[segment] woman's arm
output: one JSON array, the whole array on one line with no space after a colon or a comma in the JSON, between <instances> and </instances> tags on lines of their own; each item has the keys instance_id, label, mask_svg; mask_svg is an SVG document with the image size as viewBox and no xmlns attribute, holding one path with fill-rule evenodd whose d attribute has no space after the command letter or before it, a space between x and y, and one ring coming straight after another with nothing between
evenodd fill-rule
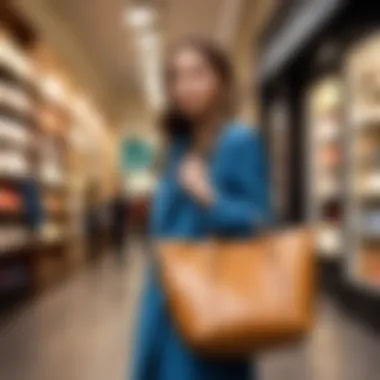
<instances>
[{"instance_id":1,"label":"woman's arm","mask_svg":"<svg viewBox=\"0 0 380 380\"><path fill-rule=\"evenodd\" d=\"M247 128L237 127L229 131L223 139L221 148L217 158L217 172L212 182L201 159L196 157L188 157L183 164L179 174L181 184L189 194L207 210L207 215L212 232L226 234L248 234L258 227L269 224L271 219L269 172L264 144L258 133ZM235 191L231 192L229 185L233 184Z\"/></svg>"},{"instance_id":2,"label":"woman's arm","mask_svg":"<svg viewBox=\"0 0 380 380\"><path fill-rule=\"evenodd\" d=\"M272 218L271 211L268 161L264 145L259 133L246 128L241 128L228 136L221 153L220 162L221 168L224 174L223 178L217 178L213 186L213 200L208 208L211 227L216 233L244 233L248 234L256 228L270 223ZM239 196L231 196L226 189L227 180L233 182L235 186L239 188Z\"/></svg>"}]
</instances>

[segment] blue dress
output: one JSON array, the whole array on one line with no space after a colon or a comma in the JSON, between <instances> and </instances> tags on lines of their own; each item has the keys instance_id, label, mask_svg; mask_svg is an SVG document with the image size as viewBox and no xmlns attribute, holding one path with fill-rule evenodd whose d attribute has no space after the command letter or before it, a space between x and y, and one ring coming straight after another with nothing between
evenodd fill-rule
<instances>
[{"instance_id":1,"label":"blue dress","mask_svg":"<svg viewBox=\"0 0 380 380\"><path fill-rule=\"evenodd\" d=\"M262 140L257 132L242 125L231 122L222 132L216 142L210 161L209 171L216 195L216 199L212 207L207 209L196 203L178 184L177 175L179 165L188 148L187 141L175 141L170 150L167 164L153 204L151 220L153 238L175 237L180 238L204 238L210 235L219 235L235 237L243 237L251 234L264 222L270 219L270 198L267 163ZM252 373L252 359L245 357L230 360L205 358L199 355L181 339L174 326L160 281L157 264L153 263L148 271L143 296L132 365L132 373L127 380L249 380L254 378Z\"/></svg>"}]
</instances>

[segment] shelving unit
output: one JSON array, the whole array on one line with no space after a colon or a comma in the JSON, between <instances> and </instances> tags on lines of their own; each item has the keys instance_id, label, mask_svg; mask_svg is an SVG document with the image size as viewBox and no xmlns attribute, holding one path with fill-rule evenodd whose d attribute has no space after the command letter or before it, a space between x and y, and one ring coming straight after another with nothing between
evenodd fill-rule
<instances>
[{"instance_id":1,"label":"shelving unit","mask_svg":"<svg viewBox=\"0 0 380 380\"><path fill-rule=\"evenodd\" d=\"M380 40L379 35L380 15L364 2L334 1L324 2L315 1L283 3L284 10L263 36L261 56L261 90L264 112L270 108L273 99L281 96L284 83L288 91L286 99L289 105L292 161L291 160L292 186L291 192L298 203L291 203L293 213L301 209L301 224L310 221L317 227L319 246L317 260L319 267L320 283L324 291L346 310L347 314L380 332L380 85ZM328 82L336 82L340 88L340 101L334 101L340 112L321 112L311 112L317 102L317 93L324 93ZM329 196L318 196L318 185L323 181L317 170L320 162L337 161L341 155L341 165L337 163L334 178L340 178L341 189L332 182L323 187ZM284 43L291 44L295 39L285 40L284 36L297 34L297 26L291 16L299 12L304 14L304 20L314 20L312 34L307 39L305 24L298 27L299 36L298 45L285 50ZM321 158L321 152L329 145L340 145L340 154L327 154L327 160ZM340 3L335 10L318 13L313 10L314 6L332 5ZM265 117L263 127L268 136L272 126ZM338 126L330 129L336 132L323 133L327 118L327 124ZM299 191L299 183L305 186ZM318 15L324 20L317 22Z\"/></svg>"},{"instance_id":2,"label":"shelving unit","mask_svg":"<svg viewBox=\"0 0 380 380\"><path fill-rule=\"evenodd\" d=\"M31 294L37 294L64 279L84 265L91 255L86 246L88 238L89 192L96 189L96 199L91 199L91 206L107 210L109 200L115 191L118 180L116 153L116 133L103 113L104 109L96 103L97 96L75 77L75 68L70 66L70 62L53 42L48 43L13 4L13 1L0 2L0 314L7 313L10 305L8 299L17 302Z\"/></svg>"},{"instance_id":3,"label":"shelving unit","mask_svg":"<svg viewBox=\"0 0 380 380\"><path fill-rule=\"evenodd\" d=\"M41 97L38 105L39 143L40 147L39 162L37 173L45 216L44 221L38 237L39 259L38 281L40 286L46 286L57 281L65 276L69 269L68 255L70 238L68 234L68 185L68 155L67 136L70 126L70 112L65 108L64 95L64 90L59 85L59 79L41 76L40 83L40 89ZM44 85L54 80L54 92L49 92L49 86Z\"/></svg>"},{"instance_id":4,"label":"shelving unit","mask_svg":"<svg viewBox=\"0 0 380 380\"><path fill-rule=\"evenodd\" d=\"M30 292L34 285L34 263L33 258L35 251L33 227L30 222L30 215L26 213L25 194L28 190L35 163L35 126L33 108L35 101L35 95L33 79L34 67L27 55L5 28L0 26L0 307L14 297Z\"/></svg>"},{"instance_id":5,"label":"shelving unit","mask_svg":"<svg viewBox=\"0 0 380 380\"><path fill-rule=\"evenodd\" d=\"M343 201L342 197L343 191L343 154L342 108L341 81L338 76L326 76L318 80L312 87L308 95L307 104L307 129L306 154L308 158L307 183L308 207L308 218L316 227L318 253L324 257L336 258L343 253Z\"/></svg>"},{"instance_id":6,"label":"shelving unit","mask_svg":"<svg viewBox=\"0 0 380 380\"><path fill-rule=\"evenodd\" d=\"M380 294L380 53L380 34L378 33L366 38L355 45L351 50L347 58L346 73L349 99L348 108L348 156L347 169L348 177L347 190L348 194L347 215L347 229L349 238L346 249L348 253L348 270L349 276L356 284L373 292Z\"/></svg>"},{"instance_id":7,"label":"shelving unit","mask_svg":"<svg viewBox=\"0 0 380 380\"><path fill-rule=\"evenodd\" d=\"M25 295L41 291L63 279L71 272L78 261L77 257L73 258L72 245L72 226L74 217L79 218L83 215L73 214L70 203L73 197L73 193L70 179L74 164L71 157L73 148L70 144L70 137L73 113L66 88L59 88L60 78L58 68L45 57L50 50L44 43L34 45L34 49L26 50L25 46L19 46L13 36L14 31L0 30L0 306L7 292L18 300L21 290ZM31 195L33 205L26 204ZM31 215L35 212L42 215Z\"/></svg>"}]
</instances>

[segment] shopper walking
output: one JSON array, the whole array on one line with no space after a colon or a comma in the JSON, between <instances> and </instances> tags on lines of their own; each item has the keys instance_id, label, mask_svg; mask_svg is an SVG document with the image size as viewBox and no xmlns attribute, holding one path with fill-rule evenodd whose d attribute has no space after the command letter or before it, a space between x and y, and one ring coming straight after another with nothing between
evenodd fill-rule
<instances>
[{"instance_id":1,"label":"shopper walking","mask_svg":"<svg viewBox=\"0 0 380 380\"><path fill-rule=\"evenodd\" d=\"M168 140L168 153L159 188L152 206L151 225L153 240L163 238L200 239L210 236L246 237L257 231L264 222L270 219L270 210L267 166L262 142L257 131L231 120L234 100L233 91L233 73L227 57L214 45L202 40L188 40L178 46L174 51L168 64L166 79L169 103L169 110L164 120L163 126ZM148 271L134 352L132 373L127 380L248 380L256 377L252 374L252 361L250 357L209 358L196 351L185 343L173 323L153 253L152 263Z\"/></svg>"}]
</instances>

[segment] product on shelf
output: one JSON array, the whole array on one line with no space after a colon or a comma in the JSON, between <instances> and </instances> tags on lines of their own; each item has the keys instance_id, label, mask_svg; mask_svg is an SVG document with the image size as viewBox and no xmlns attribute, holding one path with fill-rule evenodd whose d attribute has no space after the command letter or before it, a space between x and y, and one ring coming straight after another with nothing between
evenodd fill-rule
<instances>
[{"instance_id":1,"label":"product on shelf","mask_svg":"<svg viewBox=\"0 0 380 380\"><path fill-rule=\"evenodd\" d=\"M8 152L0 151L0 176L17 177L26 177L29 173L29 164L26 157L22 153L18 151L14 152Z\"/></svg>"},{"instance_id":2,"label":"product on shelf","mask_svg":"<svg viewBox=\"0 0 380 380\"><path fill-rule=\"evenodd\" d=\"M320 156L319 161L320 159L320 164L324 167L335 167L341 164L341 152L340 147L335 144L330 144L325 146L321 149Z\"/></svg>"},{"instance_id":3,"label":"product on shelf","mask_svg":"<svg viewBox=\"0 0 380 380\"><path fill-rule=\"evenodd\" d=\"M358 175L356 184L357 188L357 194L362 197L373 197L380 196L380 172L367 171Z\"/></svg>"},{"instance_id":4,"label":"product on shelf","mask_svg":"<svg viewBox=\"0 0 380 380\"><path fill-rule=\"evenodd\" d=\"M41 179L44 184L53 186L57 186L64 185L64 180L62 172L60 168L53 163L49 163L47 162L45 163L44 163L41 169Z\"/></svg>"},{"instance_id":5,"label":"product on shelf","mask_svg":"<svg viewBox=\"0 0 380 380\"><path fill-rule=\"evenodd\" d=\"M4 30L2 30L0 25L0 67L4 67L15 75L25 80L32 81L35 77L35 73L33 65L31 61L18 45L14 41L8 33Z\"/></svg>"},{"instance_id":6,"label":"product on shelf","mask_svg":"<svg viewBox=\"0 0 380 380\"><path fill-rule=\"evenodd\" d=\"M17 121L15 121L6 116L0 115L0 143L3 142L15 144L15 145L26 146L32 139L30 131L25 128L26 127L22 125Z\"/></svg>"},{"instance_id":7,"label":"product on shelf","mask_svg":"<svg viewBox=\"0 0 380 380\"><path fill-rule=\"evenodd\" d=\"M380 287L380 252L379 248L371 247L367 247L362 249L359 253L360 257L358 275L361 280L367 285L371 286Z\"/></svg>"},{"instance_id":8,"label":"product on shelf","mask_svg":"<svg viewBox=\"0 0 380 380\"><path fill-rule=\"evenodd\" d=\"M0 254L4 254L8 250L12 250L24 247L30 242L30 234L28 230L23 227L9 226L0 226Z\"/></svg>"},{"instance_id":9,"label":"product on shelf","mask_svg":"<svg viewBox=\"0 0 380 380\"><path fill-rule=\"evenodd\" d=\"M380 166L380 134L371 134L364 133L366 134L360 134L356 136L354 143L353 152L353 156L355 160L358 164L365 164L369 165Z\"/></svg>"},{"instance_id":10,"label":"product on shelf","mask_svg":"<svg viewBox=\"0 0 380 380\"><path fill-rule=\"evenodd\" d=\"M68 207L67 203L58 195L49 193L45 195L44 200L44 204L46 209L48 213L53 214L60 214L66 211Z\"/></svg>"},{"instance_id":11,"label":"product on shelf","mask_svg":"<svg viewBox=\"0 0 380 380\"><path fill-rule=\"evenodd\" d=\"M323 223L318 227L317 232L317 246L319 251L326 255L333 257L339 254L342 249L342 239L340 227L339 225L332 223Z\"/></svg>"},{"instance_id":12,"label":"product on shelf","mask_svg":"<svg viewBox=\"0 0 380 380\"><path fill-rule=\"evenodd\" d=\"M338 122L335 117L333 118L327 115L325 117L322 113L320 120L316 120L313 126L313 131L314 129L315 136L320 143L327 143L336 141L340 135L340 130Z\"/></svg>"},{"instance_id":13,"label":"product on shelf","mask_svg":"<svg viewBox=\"0 0 380 380\"><path fill-rule=\"evenodd\" d=\"M332 176L325 176L320 178L320 180L315 189L314 196L314 202L318 202L318 207L321 207L321 202L325 202L331 199L339 196L340 192L340 184L336 178Z\"/></svg>"},{"instance_id":14,"label":"product on shelf","mask_svg":"<svg viewBox=\"0 0 380 380\"><path fill-rule=\"evenodd\" d=\"M372 128L380 128L380 109L375 106L367 104L359 104L351 110L350 115L351 121L355 128L359 130L367 129Z\"/></svg>"},{"instance_id":15,"label":"product on shelf","mask_svg":"<svg viewBox=\"0 0 380 380\"><path fill-rule=\"evenodd\" d=\"M19 192L12 189L7 188L3 187L5 188L0 188L0 213L6 211L14 212L19 211L21 210L22 206L21 196Z\"/></svg>"},{"instance_id":16,"label":"product on shelf","mask_svg":"<svg viewBox=\"0 0 380 380\"><path fill-rule=\"evenodd\" d=\"M16 86L9 84L3 80L0 75L0 105L13 108L23 114L27 114L31 113L32 109L32 103L29 95L25 93L25 91Z\"/></svg>"},{"instance_id":17,"label":"product on shelf","mask_svg":"<svg viewBox=\"0 0 380 380\"><path fill-rule=\"evenodd\" d=\"M43 242L48 243L52 243L59 242L66 238L66 236L65 229L59 224L57 224L53 222L47 222L43 227L40 232L40 237L42 241Z\"/></svg>"},{"instance_id":18,"label":"product on shelf","mask_svg":"<svg viewBox=\"0 0 380 380\"><path fill-rule=\"evenodd\" d=\"M340 206L331 208L341 196L343 187L342 164L342 112L341 79L336 76L326 76L321 78L311 87L307 101L308 138L307 142L308 146L307 152L309 157L308 184L309 219L318 225L317 232L317 239L318 253L326 257L338 257L342 252L342 211Z\"/></svg>"}]
</instances>

